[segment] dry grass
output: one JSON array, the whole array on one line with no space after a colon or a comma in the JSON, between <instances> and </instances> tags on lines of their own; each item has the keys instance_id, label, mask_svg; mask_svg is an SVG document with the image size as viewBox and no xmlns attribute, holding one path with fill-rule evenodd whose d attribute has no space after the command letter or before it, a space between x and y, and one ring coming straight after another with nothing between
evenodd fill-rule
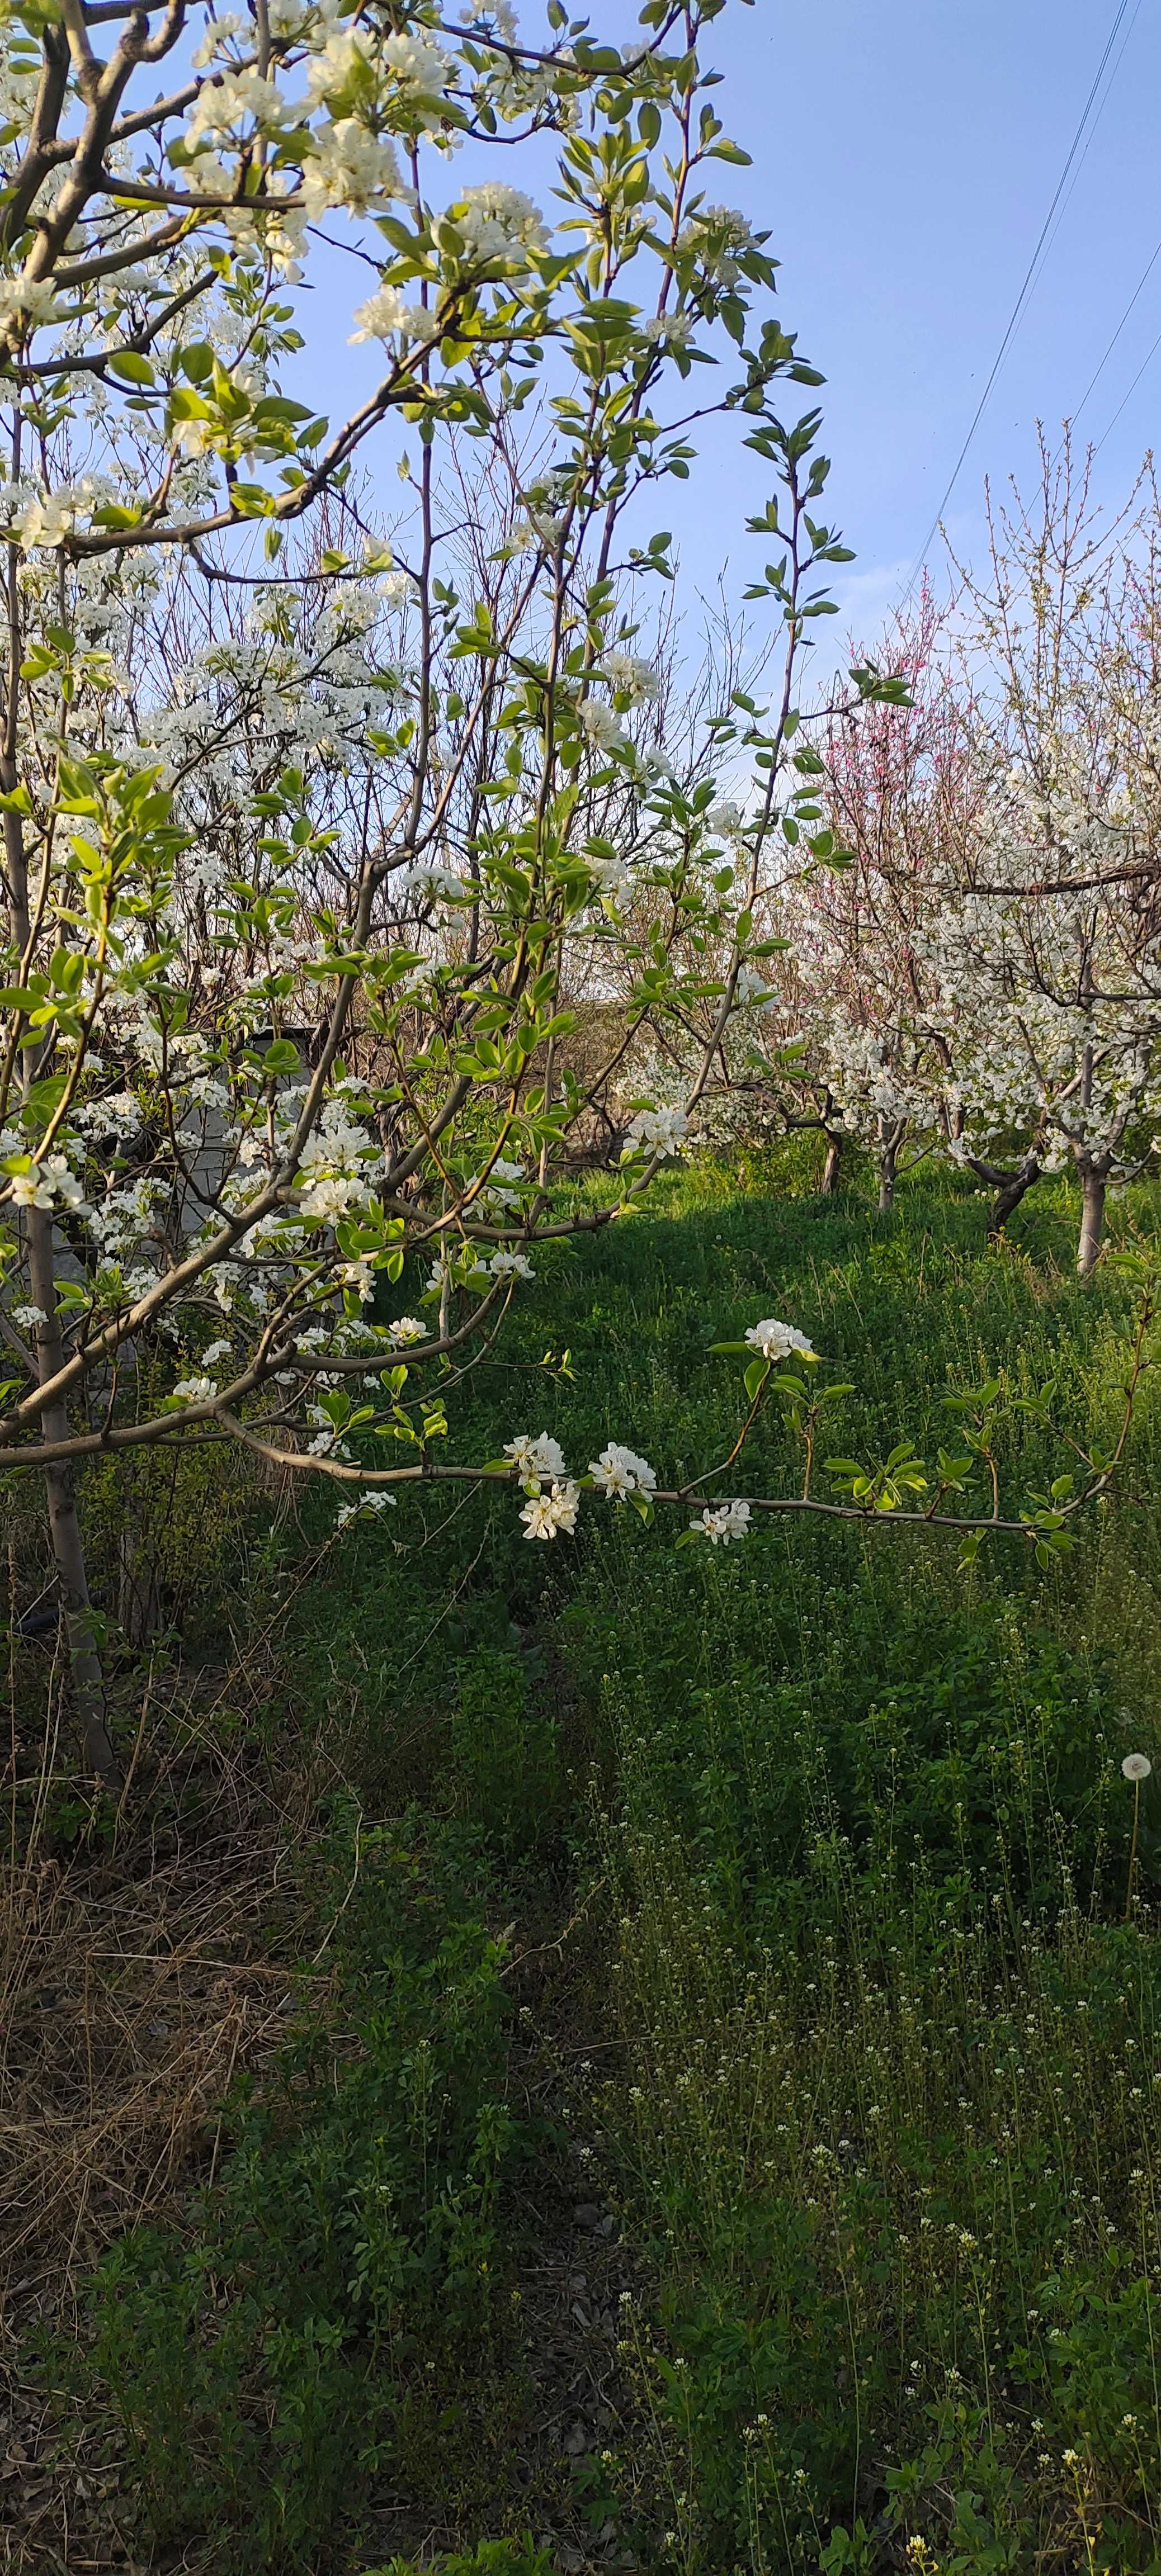
<instances>
[{"instance_id":1,"label":"dry grass","mask_svg":"<svg viewBox=\"0 0 1161 2576\"><path fill-rule=\"evenodd\" d=\"M137 2222L175 2215L191 2180L212 2175L220 2146L220 2102L239 2073L260 2074L299 2001L302 1900L292 1858L319 1780L276 1780L245 1726L222 1743L221 1705L252 1718L269 1686L261 1647L227 1670L165 1677L144 1690L131 1772L116 1818L84 1806L83 1786L68 1775L59 1668L43 1653L14 1676L10 1805L0 1892L0 2570L102 2570L134 2564L118 2508L118 2474L107 2431L61 2415L36 2377L37 2333L76 2333L79 2284L112 2239Z\"/></svg>"}]
</instances>

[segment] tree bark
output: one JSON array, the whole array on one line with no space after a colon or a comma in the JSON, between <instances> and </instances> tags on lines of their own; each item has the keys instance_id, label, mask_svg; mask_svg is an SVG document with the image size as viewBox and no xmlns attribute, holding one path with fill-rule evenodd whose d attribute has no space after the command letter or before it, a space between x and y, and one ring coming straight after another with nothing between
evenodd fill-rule
<instances>
[{"instance_id":1,"label":"tree bark","mask_svg":"<svg viewBox=\"0 0 1161 2576\"><path fill-rule=\"evenodd\" d=\"M1001 1239L1007 1222L1027 1192L1040 1177L1040 1167L1036 1158L1029 1158L1016 1172L1007 1176L998 1187L988 1225L988 1241L995 1242Z\"/></svg>"},{"instance_id":2,"label":"tree bark","mask_svg":"<svg viewBox=\"0 0 1161 2576\"><path fill-rule=\"evenodd\" d=\"M842 1146L841 1138L827 1132L826 1152L820 1186L821 1195L831 1196L835 1193L837 1186Z\"/></svg>"},{"instance_id":3,"label":"tree bark","mask_svg":"<svg viewBox=\"0 0 1161 2576\"><path fill-rule=\"evenodd\" d=\"M1082 1213L1077 1255L1077 1275L1083 1281L1089 1280L1095 1268L1103 1236L1107 1183L1106 1178L1089 1168L1081 1170Z\"/></svg>"},{"instance_id":4,"label":"tree bark","mask_svg":"<svg viewBox=\"0 0 1161 2576\"><path fill-rule=\"evenodd\" d=\"M72 1703L87 1767L112 1790L121 1786L121 1775L107 1730L103 1670L95 1639L84 1546L71 1470L67 1464L55 1463L44 1467L51 1543L66 1639ZM25 1216L31 1298L47 1319L35 1328L38 1375L42 1384L56 1373L64 1357L56 1311L51 1212L27 1209ZM48 1445L68 1438L70 1428L67 1405L60 1399L47 1405L41 1417L43 1441Z\"/></svg>"},{"instance_id":5,"label":"tree bark","mask_svg":"<svg viewBox=\"0 0 1161 2576\"><path fill-rule=\"evenodd\" d=\"M893 1209L896 1180L896 1147L890 1146L881 1151L879 1163L879 1185L878 1206L880 1214L887 1214Z\"/></svg>"}]
</instances>

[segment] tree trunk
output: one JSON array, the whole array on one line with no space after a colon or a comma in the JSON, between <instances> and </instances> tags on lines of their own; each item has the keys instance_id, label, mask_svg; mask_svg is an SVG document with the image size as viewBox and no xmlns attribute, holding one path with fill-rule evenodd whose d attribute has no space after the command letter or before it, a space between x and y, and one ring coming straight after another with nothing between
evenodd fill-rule
<instances>
[{"instance_id":1,"label":"tree trunk","mask_svg":"<svg viewBox=\"0 0 1161 2576\"><path fill-rule=\"evenodd\" d=\"M890 1146L881 1151L879 1165L879 1187L878 1206L880 1214L887 1214L893 1209L896 1177L896 1147Z\"/></svg>"},{"instance_id":2,"label":"tree trunk","mask_svg":"<svg viewBox=\"0 0 1161 2576\"><path fill-rule=\"evenodd\" d=\"M44 1468L50 1536L67 1646L72 1701L87 1766L110 1787L120 1787L120 1777L106 1725L103 1673L94 1633L85 1555L71 1470L67 1464L47 1464ZM46 1319L33 1329L39 1384L55 1376L64 1359L54 1280L53 1220L51 1211L28 1207L22 1215L29 1262L29 1297ZM22 648L18 548L12 543L7 548L7 665L4 675L3 731L0 740L0 787L8 794L18 785L18 692ZM11 936L18 955L27 960L32 942L22 818L7 808L2 816ZM67 1439L70 1427L66 1402L49 1403L41 1417L41 1437L47 1446ZM17 419L12 442L12 475L18 478L21 464L20 423ZM35 1048L28 1043L23 1056L26 1083L35 1071Z\"/></svg>"},{"instance_id":3,"label":"tree trunk","mask_svg":"<svg viewBox=\"0 0 1161 2576\"><path fill-rule=\"evenodd\" d=\"M1029 1189L1040 1178L1040 1167L1036 1158L1029 1158L1016 1172L1008 1176L999 1184L988 1224L988 1241L993 1242L1000 1240L1007 1222Z\"/></svg>"},{"instance_id":4,"label":"tree trunk","mask_svg":"<svg viewBox=\"0 0 1161 2576\"><path fill-rule=\"evenodd\" d=\"M107 1730L102 1664L95 1640L84 1547L71 1470L67 1464L53 1463L44 1467L50 1535L67 1646L72 1701L87 1767L110 1788L120 1787L120 1773ZM59 1370L64 1355L55 1307L52 1213L31 1208L25 1212L31 1298L47 1319L35 1328L38 1377L42 1384ZM48 1445L68 1438L70 1427L67 1406L62 1398L47 1405L42 1415L42 1437Z\"/></svg>"},{"instance_id":5,"label":"tree trunk","mask_svg":"<svg viewBox=\"0 0 1161 2576\"><path fill-rule=\"evenodd\" d=\"M825 1158L820 1184L821 1195L831 1196L836 1192L840 1164L842 1145L842 1139L828 1132Z\"/></svg>"},{"instance_id":6,"label":"tree trunk","mask_svg":"<svg viewBox=\"0 0 1161 2576\"><path fill-rule=\"evenodd\" d=\"M1090 1279L1095 1268L1103 1236L1107 1179L1088 1168L1081 1171L1082 1199L1082 1214L1077 1256L1077 1275L1083 1281Z\"/></svg>"}]
</instances>

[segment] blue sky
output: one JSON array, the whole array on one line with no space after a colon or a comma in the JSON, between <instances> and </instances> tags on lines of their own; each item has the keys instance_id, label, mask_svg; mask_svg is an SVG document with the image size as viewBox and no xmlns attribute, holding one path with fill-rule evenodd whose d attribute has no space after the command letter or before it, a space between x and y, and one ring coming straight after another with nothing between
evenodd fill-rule
<instances>
[{"instance_id":1,"label":"blue sky","mask_svg":"<svg viewBox=\"0 0 1161 2576\"><path fill-rule=\"evenodd\" d=\"M933 518L1001 340L1117 8L1112 0L811 0L757 0L754 9L729 6L714 33L732 130L755 158L753 170L728 174L738 204L769 228L780 260L783 318L828 378L824 394L832 503L858 558L842 594L851 619L872 626L908 574ZM1161 94L1161 13L1154 0L1129 1L1125 50L1039 279L946 513L954 543L971 556L983 545L982 478L1031 474L1038 415L1053 435L1076 406L1161 234L1157 131ZM1100 438L1161 326L1161 257L1078 424L1081 437ZM1161 422L1161 348L1099 452L1094 485L1113 501L1125 490ZM733 492L709 477L682 543L686 570L704 578L726 554L745 560L733 526Z\"/></svg>"},{"instance_id":2,"label":"blue sky","mask_svg":"<svg viewBox=\"0 0 1161 2576\"><path fill-rule=\"evenodd\" d=\"M858 558L840 587L841 627L870 642L924 541L1006 326L1116 12L1114 0L778 0L730 1L703 48L726 76L714 102L754 167L718 170L713 188L767 230L780 263L780 317L828 379L823 392L831 510ZM1053 437L1076 406L1161 234L1157 131L1161 94L1161 11L1156 0L1128 0L1113 79L1037 283L946 514L957 548L978 558L983 538L983 476L1032 475L1038 416ZM743 518L765 495L769 470L739 450L736 423L703 434L704 471L667 490L655 514L676 532L687 611L725 575L727 596L736 603L756 555ZM377 354L345 345L355 280L322 259L316 300L304 298L311 397L331 412L370 389ZM1096 489L1115 503L1124 493L1161 419L1161 347L1105 442L1096 465ZM1083 435L1100 438L1161 327L1161 256L1079 424ZM637 32L636 0L606 0L593 11L601 32L626 41ZM394 477L381 447L374 461L389 510ZM524 0L523 23L540 23L536 0Z\"/></svg>"}]
</instances>

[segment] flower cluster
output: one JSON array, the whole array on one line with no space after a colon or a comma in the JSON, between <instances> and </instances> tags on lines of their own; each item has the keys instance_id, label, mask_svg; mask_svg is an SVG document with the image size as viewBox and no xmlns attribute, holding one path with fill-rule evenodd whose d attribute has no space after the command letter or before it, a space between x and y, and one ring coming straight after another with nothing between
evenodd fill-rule
<instances>
[{"instance_id":1,"label":"flower cluster","mask_svg":"<svg viewBox=\"0 0 1161 2576\"><path fill-rule=\"evenodd\" d=\"M688 1140L688 1118L682 1109L664 1106L650 1106L638 1110L632 1118L626 1132L626 1152L644 1151L659 1155L675 1155L682 1151Z\"/></svg>"},{"instance_id":2,"label":"flower cluster","mask_svg":"<svg viewBox=\"0 0 1161 2576\"><path fill-rule=\"evenodd\" d=\"M718 1506L707 1506L690 1524L691 1535L705 1538L714 1546L727 1545L734 1540L741 1540L747 1533L752 1509L747 1501L738 1499Z\"/></svg>"},{"instance_id":3,"label":"flower cluster","mask_svg":"<svg viewBox=\"0 0 1161 2576\"><path fill-rule=\"evenodd\" d=\"M580 1486L572 1481L554 1482L547 1494L539 1490L529 1495L520 1514L527 1540L551 1541L561 1532L571 1535L575 1530L580 1497Z\"/></svg>"},{"instance_id":4,"label":"flower cluster","mask_svg":"<svg viewBox=\"0 0 1161 2576\"><path fill-rule=\"evenodd\" d=\"M812 1359L816 1356L809 1338L793 1327L773 1318L767 1318L746 1329L745 1340L763 1357L775 1365L793 1353Z\"/></svg>"},{"instance_id":5,"label":"flower cluster","mask_svg":"<svg viewBox=\"0 0 1161 2576\"><path fill-rule=\"evenodd\" d=\"M613 1500L623 1501L635 1493L650 1494L656 1487L655 1472L646 1460L621 1443L609 1442L603 1450L598 1460L591 1462L589 1472L595 1487Z\"/></svg>"}]
</instances>

